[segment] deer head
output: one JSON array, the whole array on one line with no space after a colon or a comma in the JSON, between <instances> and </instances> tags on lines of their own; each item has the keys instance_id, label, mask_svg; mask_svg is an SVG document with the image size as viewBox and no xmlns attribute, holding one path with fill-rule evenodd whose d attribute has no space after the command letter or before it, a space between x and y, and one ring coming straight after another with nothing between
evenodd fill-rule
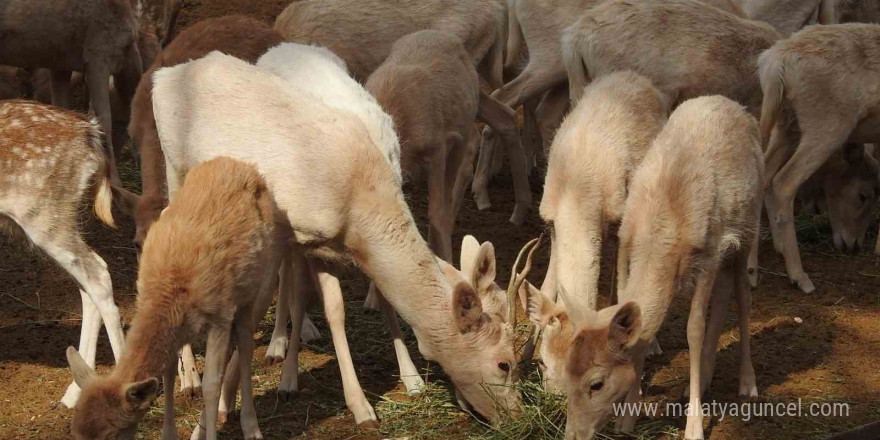
<instances>
[{"instance_id":1,"label":"deer head","mask_svg":"<svg viewBox=\"0 0 880 440\"><path fill-rule=\"evenodd\" d=\"M478 356L462 357L456 365L444 366L447 371L456 371L456 396L460 405L465 409L472 409L496 423L503 415L514 416L520 413L521 397L514 384L519 380L518 361L514 348L516 322L514 293L522 286L530 269L534 251L540 243L540 237L532 240L522 248L514 265L510 282L506 290L495 284L496 266L494 247L489 241L481 244L472 236L466 236L463 241L459 271L447 263L437 260L450 284L456 286L453 292L452 305L453 318L466 345L480 347ZM524 254L528 252L523 272L517 275L517 269Z\"/></svg>"},{"instance_id":2,"label":"deer head","mask_svg":"<svg viewBox=\"0 0 880 440\"><path fill-rule=\"evenodd\" d=\"M159 381L155 378L129 383L123 383L111 377L99 377L92 368L88 366L81 356L73 347L68 347L66 354L70 369L76 383L83 391L76 405L76 411L71 428L72 437L77 440L101 440L111 438L119 440L134 439L138 422L144 417L159 389Z\"/></svg>"},{"instance_id":3,"label":"deer head","mask_svg":"<svg viewBox=\"0 0 880 440\"><path fill-rule=\"evenodd\" d=\"M527 285L529 298L529 315L531 320L542 329L541 357L544 386L548 391L567 394L568 399L566 439L588 440L605 424L612 414L614 404L622 401L637 379L635 373L634 366L641 327L641 316L639 306L634 302L608 307L598 312L587 310L573 316L562 306L556 304L531 285Z\"/></svg>"}]
</instances>

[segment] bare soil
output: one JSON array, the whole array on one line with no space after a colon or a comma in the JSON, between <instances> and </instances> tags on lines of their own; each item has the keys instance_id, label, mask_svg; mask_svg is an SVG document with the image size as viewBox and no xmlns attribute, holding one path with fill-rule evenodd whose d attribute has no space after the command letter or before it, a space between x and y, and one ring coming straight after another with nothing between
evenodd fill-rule
<instances>
[{"instance_id":1,"label":"bare soil","mask_svg":"<svg viewBox=\"0 0 880 440\"><path fill-rule=\"evenodd\" d=\"M822 217L803 219L800 234L805 268L818 288L807 296L788 284L782 261L766 238L762 243L760 285L753 293L751 335L760 402L804 402L804 413L809 403L836 402L849 404L849 416L838 417L786 416L712 419L708 424L707 439L816 439L880 419L880 258L867 252L846 256L831 249L827 223ZM78 344L81 307L76 285L66 273L36 250L17 240L0 235L0 439L68 439L72 412L56 405L71 379L64 357L65 347ZM357 429L350 413L346 410L332 344L317 306L310 313L324 336L306 347L300 358L302 393L291 402L280 402L274 392L280 377L280 365L266 365L262 359L272 331L272 321L266 318L256 335L255 384L261 429L266 439L381 439L388 432L363 432ZM347 300L349 340L360 380L371 402L407 399L401 392L394 354L380 314L361 310L368 283L354 267L342 281ZM503 283L518 248L543 230L535 212L521 228L506 222L513 208L513 193L509 175L503 172L491 185L493 209L480 213L468 195L459 218L455 249L465 232L495 243ZM648 401L677 402L688 380L688 355L685 331L689 300L681 297L674 304L659 337L664 355L650 359L645 381ZM114 282L116 300L128 324L133 314L137 265L131 220L116 214L120 228L114 231L100 225L87 211L83 216L86 239L107 262ZM178 23L180 29L206 18L235 13L249 14L269 22L287 5L287 0L187 0ZM737 362L738 330L731 312L707 401L737 402ZM415 430L409 436L428 438L469 438L477 422L462 413L456 422L430 432ZM186 402L177 399L178 434L186 439L197 421L201 400ZM156 405L142 425L137 438L159 439L162 424L161 409ZM661 421L642 419L639 424L662 423L660 438L680 438L684 417L660 417ZM426 195L422 184L408 185L411 205L420 225L425 225ZM431 372L427 380L443 380L438 367L421 359L410 334L410 350L419 369ZM98 348L99 372L108 372L114 362L105 334ZM221 432L222 439L242 437L234 416ZM548 256L545 250L533 272L532 282L542 281ZM542 179L533 175L535 210L541 198ZM124 180L136 187L137 176L130 172ZM607 269L602 281L603 290L608 288Z\"/></svg>"}]
</instances>

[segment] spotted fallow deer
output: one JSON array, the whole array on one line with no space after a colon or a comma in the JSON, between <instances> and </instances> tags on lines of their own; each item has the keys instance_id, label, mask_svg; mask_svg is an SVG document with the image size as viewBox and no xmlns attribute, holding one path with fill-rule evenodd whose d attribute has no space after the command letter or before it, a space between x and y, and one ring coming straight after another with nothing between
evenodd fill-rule
<instances>
[{"instance_id":1,"label":"spotted fallow deer","mask_svg":"<svg viewBox=\"0 0 880 440\"><path fill-rule=\"evenodd\" d=\"M287 41L325 46L345 60L353 77L363 83L390 55L394 42L413 32L427 29L443 31L453 34L461 41L481 75L493 89L502 85L503 50L506 42L507 16L505 0L472 1L442 0L316 0L307 2L293 2L276 18L275 27ZM531 197L525 159L518 134L515 112L482 91L479 106L481 119L500 133L511 158L510 163L516 195L516 206L510 221L520 225L524 220L531 204ZM490 207L484 184L474 180L477 204L483 209Z\"/></svg>"},{"instance_id":2,"label":"spotted fallow deer","mask_svg":"<svg viewBox=\"0 0 880 440\"><path fill-rule=\"evenodd\" d=\"M326 105L319 97L265 70L229 56L214 52L198 60L157 71L154 75L153 101L158 131L165 158L169 190L177 187L187 169L221 154L254 163L265 178L281 210L287 214L295 239L311 257L352 260L373 280L397 312L412 326L423 355L438 362L451 378L461 396L480 413L493 420L518 412L521 400L518 392L509 386L517 380L511 325L481 314L477 293L466 284L450 286L416 227L387 156L372 141L366 126L354 113ZM497 367L501 361L512 364L508 372Z\"/></svg>"},{"instance_id":3,"label":"spotted fallow deer","mask_svg":"<svg viewBox=\"0 0 880 440\"><path fill-rule=\"evenodd\" d=\"M114 76L115 84L122 96L123 113L129 113L128 106L142 72L142 63L137 45L138 22L128 0L63 0L50 2L22 0L0 0L0 63L19 67L52 69L52 101L56 106L69 107L69 95L68 90L71 71L85 72L90 102L103 131L111 165L110 170L113 184L121 187L116 169L114 148L119 149L122 145L113 145L112 123L109 92L110 75Z\"/></svg>"},{"instance_id":4,"label":"spotted fallow deer","mask_svg":"<svg viewBox=\"0 0 880 440\"><path fill-rule=\"evenodd\" d=\"M772 197L767 198L772 227L777 229L789 279L806 293L816 288L802 267L793 220L793 201L799 187L847 142L872 143L880 140L880 94L876 93L880 86L878 60L880 60L880 25L857 24L811 26L778 43L762 54L758 62L759 74L764 96L761 124L762 138L767 144L767 185L772 187ZM867 225L846 234L835 232L835 245L849 249L861 247ZM876 187L857 192L861 212L876 199L878 191ZM796 148L792 148L794 138L799 132L800 138Z\"/></svg>"},{"instance_id":5,"label":"spotted fallow deer","mask_svg":"<svg viewBox=\"0 0 880 440\"><path fill-rule=\"evenodd\" d=\"M540 209L541 217L551 229L551 252L549 269L541 289L551 302L556 302L562 310L571 310L576 314L583 310L595 311L598 304L598 287L602 246L609 233L619 223L624 212L628 183L666 121L669 104L647 78L629 71L613 73L598 79L586 88L583 97L563 122L550 150L544 193ZM563 392L565 387L561 377L565 352L555 351L553 345L545 343L541 347L545 384L552 391ZM534 320L540 329L552 333L559 332L558 324L551 326L536 316ZM557 292L562 292L561 299L557 300ZM529 354L534 345L527 345ZM545 335L545 341L555 339Z\"/></svg>"},{"instance_id":6,"label":"spotted fallow deer","mask_svg":"<svg viewBox=\"0 0 880 440\"><path fill-rule=\"evenodd\" d=\"M750 297L747 275L747 252L759 225L763 160L757 123L743 107L721 96L695 98L681 104L672 114L633 177L619 232L618 283L619 304L599 310L564 311L540 294L532 296L530 307L533 318L559 328L557 332L546 332L544 343L566 354L560 370L568 393L567 439L589 440L612 414L613 404L623 401L638 403L644 353L665 319L670 303L677 294L692 297L687 333L690 356L689 406L700 408L701 398L711 380L717 346L731 292L735 290L739 306L740 345L740 395L755 396L757 392L750 353L748 322ZM685 439L703 439L701 411L688 415ZM630 433L636 420L634 414L618 415L617 428ZM707 321L710 300L712 313Z\"/></svg>"},{"instance_id":7,"label":"spotted fallow deer","mask_svg":"<svg viewBox=\"0 0 880 440\"><path fill-rule=\"evenodd\" d=\"M178 348L207 333L207 353L205 361L204 392L205 407L192 438L199 438L203 428L208 440L216 440L219 392L232 334L241 354L238 367L243 378L241 425L245 440L261 439L254 406L251 373L254 324L251 311L260 298L271 297L277 269L289 236L289 227L273 202L270 191L254 166L223 157L207 161L193 168L145 241L139 269L137 307L128 336L125 354L111 375L98 377L71 346L66 354L75 380L84 389L71 428L74 439L132 439L140 422L157 394L161 375L165 384L165 412L162 439L176 439L173 384L176 372Z\"/></svg>"},{"instance_id":8,"label":"spotted fallow deer","mask_svg":"<svg viewBox=\"0 0 880 440\"><path fill-rule=\"evenodd\" d=\"M83 240L79 230L78 212L84 194L88 193L93 198L95 212L100 220L110 226L115 225L111 214L112 196L109 181L109 161L104 152L101 133L96 122L74 113L42 104L20 100L0 101L0 212L0 229L22 230L30 241L49 255L74 278L79 286L83 309L79 351L85 358L84 363L94 368L97 342L102 322L107 330L114 356L118 360L122 352L124 341L119 312L113 300L112 281L105 262ZM80 395L80 387L72 383L61 400L62 405L72 409Z\"/></svg>"}]
</instances>

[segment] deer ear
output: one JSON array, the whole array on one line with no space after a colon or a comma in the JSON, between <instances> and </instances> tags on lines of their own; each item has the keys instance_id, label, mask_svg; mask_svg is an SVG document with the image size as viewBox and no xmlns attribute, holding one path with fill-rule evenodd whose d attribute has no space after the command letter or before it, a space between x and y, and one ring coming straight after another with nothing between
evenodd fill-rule
<instances>
[{"instance_id":1,"label":"deer ear","mask_svg":"<svg viewBox=\"0 0 880 440\"><path fill-rule=\"evenodd\" d=\"M535 324L542 327L546 326L553 314L555 307L555 303L545 296L543 292L533 286L530 282L526 281L520 289L519 293L521 302L524 304L524 309L528 311L529 319Z\"/></svg>"},{"instance_id":2,"label":"deer ear","mask_svg":"<svg viewBox=\"0 0 880 440\"><path fill-rule=\"evenodd\" d=\"M85 361L79 353L74 347L69 346L66 351L66 356L69 366L69 368L74 378L75 383L81 388L84 388L87 382L96 377L96 372Z\"/></svg>"},{"instance_id":3,"label":"deer ear","mask_svg":"<svg viewBox=\"0 0 880 440\"><path fill-rule=\"evenodd\" d=\"M639 306L635 302L631 301L621 306L612 319L609 325L608 337L609 343L621 348L629 348L635 344L638 339L641 328L641 319Z\"/></svg>"},{"instance_id":4,"label":"deer ear","mask_svg":"<svg viewBox=\"0 0 880 440\"><path fill-rule=\"evenodd\" d=\"M478 240L473 235L467 235L462 239L459 267L464 276L470 278L480 247Z\"/></svg>"},{"instance_id":5,"label":"deer ear","mask_svg":"<svg viewBox=\"0 0 880 440\"><path fill-rule=\"evenodd\" d=\"M483 314L481 301L479 296L472 286L465 283L459 283L455 288L453 294L453 314L457 325L462 333L479 330L483 322Z\"/></svg>"},{"instance_id":6,"label":"deer ear","mask_svg":"<svg viewBox=\"0 0 880 440\"><path fill-rule=\"evenodd\" d=\"M470 276L471 284L480 292L485 292L494 283L496 275L496 261L494 247L491 242L484 242L480 247L475 260Z\"/></svg>"},{"instance_id":7,"label":"deer ear","mask_svg":"<svg viewBox=\"0 0 880 440\"><path fill-rule=\"evenodd\" d=\"M124 386L123 393L126 409L133 411L145 410L149 407L159 391L159 382L157 378L150 378L145 380L128 384Z\"/></svg>"}]
</instances>

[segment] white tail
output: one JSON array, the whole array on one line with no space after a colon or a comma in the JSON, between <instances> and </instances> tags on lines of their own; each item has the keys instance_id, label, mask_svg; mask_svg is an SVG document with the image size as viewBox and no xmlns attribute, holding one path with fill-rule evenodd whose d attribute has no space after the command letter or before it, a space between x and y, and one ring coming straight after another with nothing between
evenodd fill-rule
<instances>
[{"instance_id":1,"label":"white tail","mask_svg":"<svg viewBox=\"0 0 880 440\"><path fill-rule=\"evenodd\" d=\"M98 180L94 187L94 210L96 215L102 222L111 227L116 227L112 214L112 202L113 198L110 181L111 164L110 159L105 152L103 144L103 135L99 128L99 122L93 118L90 122L92 126L88 131L87 136L87 141L89 146L105 160L99 162L99 167L96 174Z\"/></svg>"},{"instance_id":2,"label":"white tail","mask_svg":"<svg viewBox=\"0 0 880 440\"><path fill-rule=\"evenodd\" d=\"M588 76L581 49L585 48L583 39L579 38L575 30L577 23L564 31L561 41L561 48L563 60L565 65L569 80L569 88L572 105L575 105L581 96L588 82Z\"/></svg>"},{"instance_id":3,"label":"white tail","mask_svg":"<svg viewBox=\"0 0 880 440\"><path fill-rule=\"evenodd\" d=\"M779 53L777 46L774 46L762 53L759 57L758 62L759 78L763 94L763 99L760 123L760 128L763 146L767 145L772 129L779 117L780 109L784 91L784 67L783 60Z\"/></svg>"}]
</instances>

